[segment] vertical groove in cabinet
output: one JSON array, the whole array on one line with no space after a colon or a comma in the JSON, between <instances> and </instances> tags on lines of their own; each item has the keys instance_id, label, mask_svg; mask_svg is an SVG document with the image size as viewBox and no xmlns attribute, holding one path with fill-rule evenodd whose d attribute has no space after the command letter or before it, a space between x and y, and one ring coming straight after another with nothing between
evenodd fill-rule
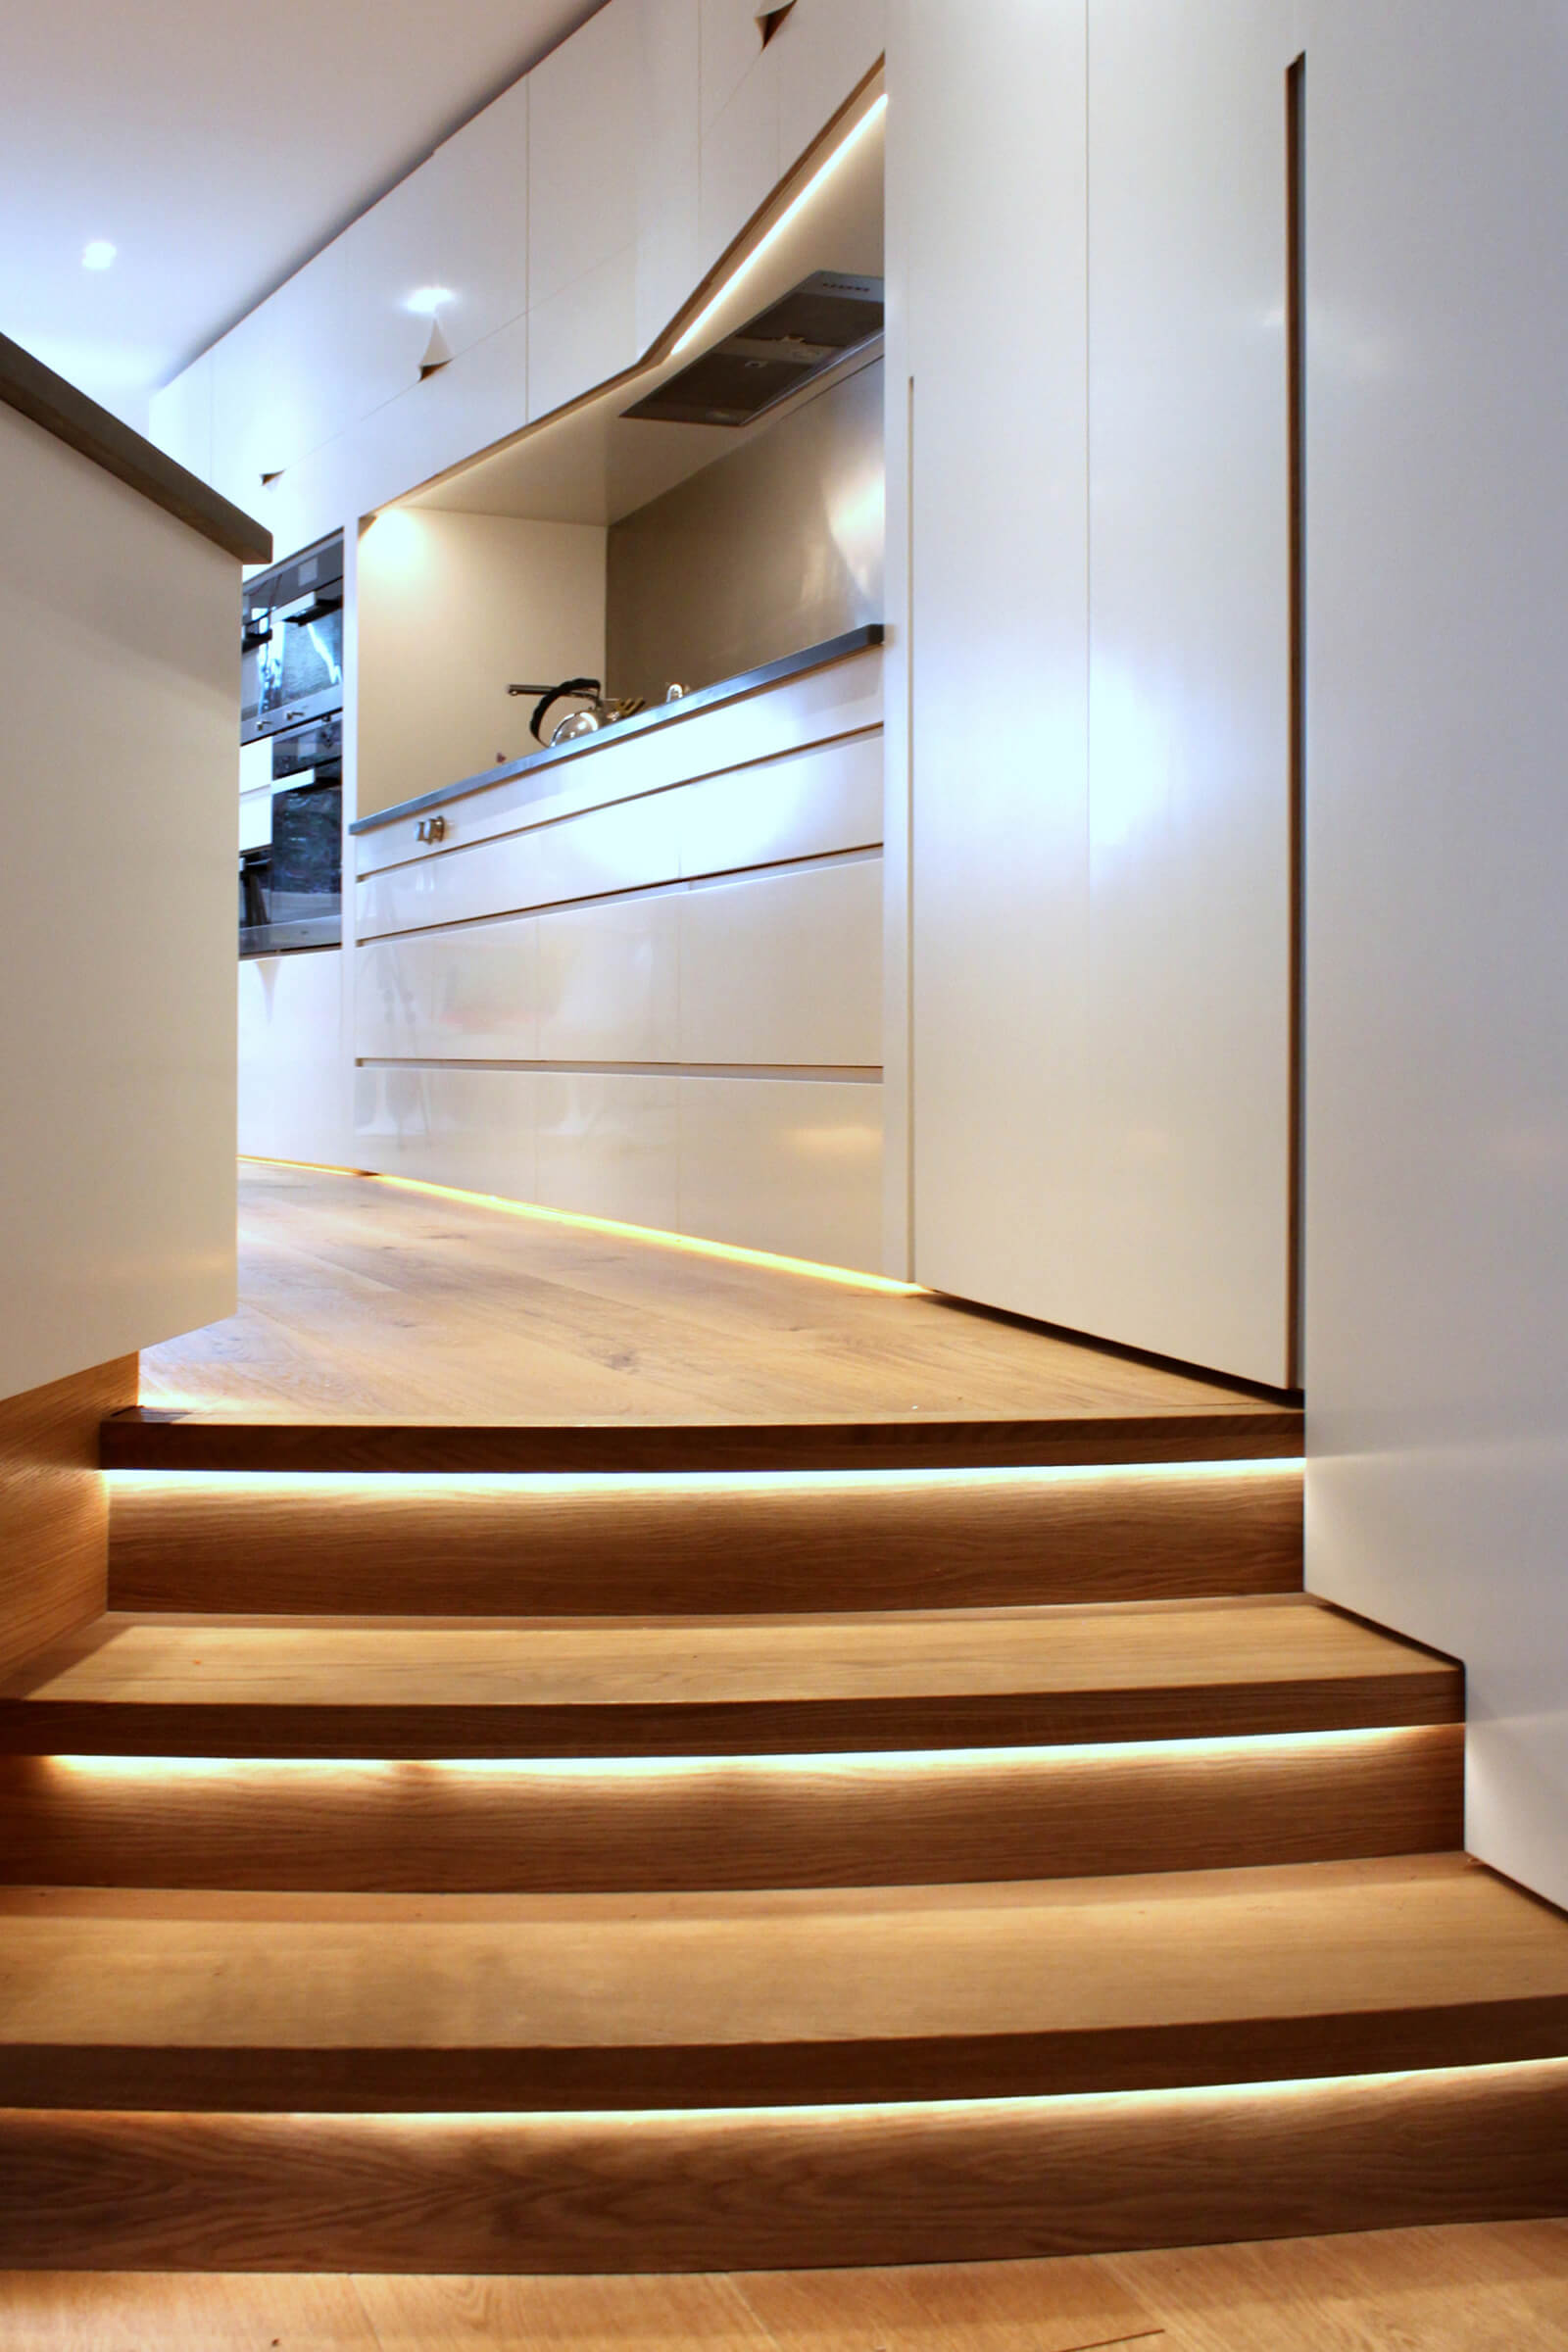
<instances>
[{"instance_id":1,"label":"vertical groove in cabinet","mask_svg":"<svg viewBox=\"0 0 1568 2352\"><path fill-rule=\"evenodd\" d=\"M1305 623L1305 54L1296 59L1286 73L1287 358L1289 543L1290 1042L1289 1222L1288 1226L1287 1384L1299 1389L1304 1379L1302 1318L1305 1039L1304 1030L1304 836L1306 734Z\"/></svg>"}]
</instances>

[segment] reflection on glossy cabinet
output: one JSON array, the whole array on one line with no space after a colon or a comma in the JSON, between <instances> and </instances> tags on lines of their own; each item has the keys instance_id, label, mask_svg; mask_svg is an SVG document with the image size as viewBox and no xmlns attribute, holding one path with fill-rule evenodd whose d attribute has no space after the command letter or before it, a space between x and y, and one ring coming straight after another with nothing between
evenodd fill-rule
<instances>
[{"instance_id":1,"label":"reflection on glossy cabinet","mask_svg":"<svg viewBox=\"0 0 1568 2352\"><path fill-rule=\"evenodd\" d=\"M863 1270L878 1271L880 1261L881 1088L875 1083L706 1077L680 1081L680 1230L705 1237Z\"/></svg>"},{"instance_id":2,"label":"reflection on glossy cabinet","mask_svg":"<svg viewBox=\"0 0 1568 2352\"><path fill-rule=\"evenodd\" d=\"M539 1072L532 1089L536 1111L536 1200L543 1205L671 1231L679 1229L677 1078L623 1073Z\"/></svg>"},{"instance_id":3,"label":"reflection on glossy cabinet","mask_svg":"<svg viewBox=\"0 0 1568 2352\"><path fill-rule=\"evenodd\" d=\"M881 859L876 854L847 861L815 864L694 887L680 898L680 1057L687 1062L879 1069L881 1057Z\"/></svg>"},{"instance_id":4,"label":"reflection on glossy cabinet","mask_svg":"<svg viewBox=\"0 0 1568 2352\"><path fill-rule=\"evenodd\" d=\"M575 1061L670 1062L680 1059L677 964L679 934L676 897L655 892L550 912L536 919L539 942L539 1054L542 1059Z\"/></svg>"}]
</instances>

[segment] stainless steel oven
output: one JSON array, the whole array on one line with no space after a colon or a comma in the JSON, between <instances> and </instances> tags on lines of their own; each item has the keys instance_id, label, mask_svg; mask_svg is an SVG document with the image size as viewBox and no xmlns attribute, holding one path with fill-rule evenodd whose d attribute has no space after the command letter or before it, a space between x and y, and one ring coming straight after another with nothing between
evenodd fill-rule
<instances>
[{"instance_id":1,"label":"stainless steel oven","mask_svg":"<svg viewBox=\"0 0 1568 2352\"><path fill-rule=\"evenodd\" d=\"M251 742L341 710L343 698L343 538L339 533L247 582L242 593L242 690L241 742Z\"/></svg>"}]
</instances>

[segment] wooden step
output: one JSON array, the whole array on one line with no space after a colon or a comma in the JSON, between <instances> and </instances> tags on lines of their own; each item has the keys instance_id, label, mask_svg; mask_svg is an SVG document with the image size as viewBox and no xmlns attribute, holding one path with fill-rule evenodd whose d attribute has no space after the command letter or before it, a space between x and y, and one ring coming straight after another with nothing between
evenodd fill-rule
<instances>
[{"instance_id":1,"label":"wooden step","mask_svg":"<svg viewBox=\"0 0 1568 2352\"><path fill-rule=\"evenodd\" d=\"M1304 1420L1297 1408L1265 1405L1254 1408L993 1420L914 1416L874 1420L576 1422L490 1425L374 1420L335 1422L196 1414L168 1408L133 1408L104 1420L100 1463L104 1469L270 1473L476 1475L691 1474L948 1469L1282 1458L1300 1454Z\"/></svg>"},{"instance_id":2,"label":"wooden step","mask_svg":"<svg viewBox=\"0 0 1568 2352\"><path fill-rule=\"evenodd\" d=\"M1124 1608L978 1610L731 1619L517 1621L299 1619L109 1615L17 1671L0 1689L0 1753L233 1757L605 1757L809 1752L1201 1738L1460 1722L1464 1711L1463 1673L1450 1662L1317 1603L1302 1599Z\"/></svg>"},{"instance_id":3,"label":"wooden step","mask_svg":"<svg viewBox=\"0 0 1568 2352\"><path fill-rule=\"evenodd\" d=\"M966 1886L592 1897L296 1895L0 1888L0 2106L391 2112L617 2110L1012 2098L1519 2062L1568 2055L1568 1920L1460 1856L1436 1856L1241 1871Z\"/></svg>"},{"instance_id":4,"label":"wooden step","mask_svg":"<svg viewBox=\"0 0 1568 2352\"><path fill-rule=\"evenodd\" d=\"M505 2273L712 2271L993 2259L1561 2215L1568 2207L1568 2061L1265 2085L920 2106L542 2117L0 2112L0 2262L10 2268Z\"/></svg>"},{"instance_id":5,"label":"wooden step","mask_svg":"<svg viewBox=\"0 0 1568 2352\"><path fill-rule=\"evenodd\" d=\"M1256 1464L904 1475L568 1479L273 1478L127 1476L111 1480L110 1606L121 1609L500 1615L698 1613L1054 1603L1300 1591L1301 1467Z\"/></svg>"},{"instance_id":6,"label":"wooden step","mask_svg":"<svg viewBox=\"0 0 1568 2352\"><path fill-rule=\"evenodd\" d=\"M1237 1867L1456 1848L1464 1834L1462 1725L1246 1740L821 1757L720 1758L602 1764L280 1763L82 1757L0 1757L0 1882L277 1889L561 1892L936 1883Z\"/></svg>"}]
</instances>

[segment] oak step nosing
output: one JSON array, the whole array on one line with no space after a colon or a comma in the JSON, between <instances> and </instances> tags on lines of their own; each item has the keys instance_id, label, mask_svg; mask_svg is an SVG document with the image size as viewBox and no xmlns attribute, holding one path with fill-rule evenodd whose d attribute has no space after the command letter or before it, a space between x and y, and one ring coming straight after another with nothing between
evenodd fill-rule
<instances>
[{"instance_id":1,"label":"oak step nosing","mask_svg":"<svg viewBox=\"0 0 1568 2352\"><path fill-rule=\"evenodd\" d=\"M1316 2081L1559 2060L1568 2054L1568 1993L1449 2006L1046 2033L587 2048L374 2049L310 2046L143 2048L58 2042L0 2046L0 2109L88 2109L107 2112L570 2115L765 2110L1056 2098Z\"/></svg>"},{"instance_id":2,"label":"oak step nosing","mask_svg":"<svg viewBox=\"0 0 1568 2352\"><path fill-rule=\"evenodd\" d=\"M1454 1670L1435 1666L1404 1673L1091 1691L936 1694L924 1696L565 1704L271 1703L11 1700L0 1702L0 1753L387 1759L597 1759L940 1750L955 1747L1032 1748L1409 1728L1463 1721L1463 1682Z\"/></svg>"},{"instance_id":3,"label":"oak step nosing","mask_svg":"<svg viewBox=\"0 0 1568 2352\"><path fill-rule=\"evenodd\" d=\"M952 1420L769 1424L507 1425L205 1421L138 1406L102 1423L99 1465L106 1470L195 1470L283 1474L306 1472L451 1475L851 1471L1072 1466L1297 1458L1302 1449L1303 1416L1292 1408L1007 1420Z\"/></svg>"}]
</instances>

